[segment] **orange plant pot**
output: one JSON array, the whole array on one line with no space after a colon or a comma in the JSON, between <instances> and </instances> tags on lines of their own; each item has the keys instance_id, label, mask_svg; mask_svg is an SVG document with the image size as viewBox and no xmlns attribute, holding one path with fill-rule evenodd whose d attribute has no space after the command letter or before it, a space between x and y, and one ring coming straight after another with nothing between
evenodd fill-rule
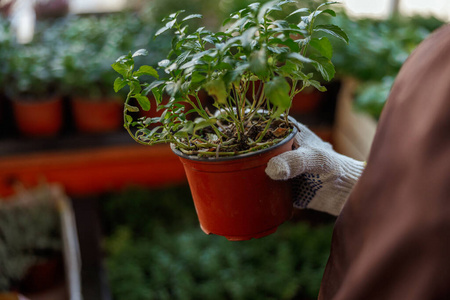
<instances>
[{"instance_id":1,"label":"orange plant pot","mask_svg":"<svg viewBox=\"0 0 450 300\"><path fill-rule=\"evenodd\" d=\"M207 234L214 234L223 236L232 241L240 241L263 237L275 232L280 225L291 218L293 212L291 188L288 181L276 181L269 178L264 171L270 158L292 149L293 139L297 130L292 133L282 142L270 148L231 158L206 159L189 157L177 150L172 146L172 150L179 156L185 170L202 230Z\"/></svg>"},{"instance_id":2,"label":"orange plant pot","mask_svg":"<svg viewBox=\"0 0 450 300\"><path fill-rule=\"evenodd\" d=\"M311 87L306 89L294 96L290 110L290 115L310 113L315 111L320 105L323 93ZM247 99L253 99L253 92L257 93L258 91L263 92L263 89L260 89L261 82L256 80L255 85L255 92L251 85L246 94Z\"/></svg>"},{"instance_id":3,"label":"orange plant pot","mask_svg":"<svg viewBox=\"0 0 450 300\"><path fill-rule=\"evenodd\" d=\"M76 127L80 132L87 133L96 133L116 131L122 126L122 104L119 100L103 98L95 99L85 99L76 97L71 100L72 108L72 112Z\"/></svg>"},{"instance_id":4,"label":"orange plant pot","mask_svg":"<svg viewBox=\"0 0 450 300\"><path fill-rule=\"evenodd\" d=\"M61 130L63 122L62 111L62 99L59 97L48 99L37 99L32 101L26 100L16 100L12 102L13 111L17 127L21 133L27 136L39 137L50 136L54 136Z\"/></svg>"},{"instance_id":5,"label":"orange plant pot","mask_svg":"<svg viewBox=\"0 0 450 300\"><path fill-rule=\"evenodd\" d=\"M322 99L323 93L313 88L309 89L306 89L296 95L292 101L292 105L290 109L290 114L301 114L310 113L314 111L319 107L321 99Z\"/></svg>"}]
</instances>

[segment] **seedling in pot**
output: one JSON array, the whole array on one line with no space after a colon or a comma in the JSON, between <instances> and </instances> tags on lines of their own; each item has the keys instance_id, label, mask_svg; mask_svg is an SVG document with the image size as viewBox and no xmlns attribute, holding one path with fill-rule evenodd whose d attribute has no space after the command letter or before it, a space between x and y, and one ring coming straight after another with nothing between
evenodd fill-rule
<instances>
[{"instance_id":1,"label":"seedling in pot","mask_svg":"<svg viewBox=\"0 0 450 300\"><path fill-rule=\"evenodd\" d=\"M327 7L336 2L328 2L320 5L314 10L303 8L296 9L294 0L276 0L264 4L252 3L246 8L232 14L223 23L223 31L212 32L202 27L190 31L188 24L189 20L203 17L198 14L183 16L183 11L176 12L164 19L165 25L155 33L156 37L170 31L174 33L171 50L165 59L157 63L162 77L155 68L145 65L134 71L135 57L148 55L144 49L119 57L112 66L121 76L114 81L114 88L116 92L128 86L129 90L124 107L124 126L133 138L139 143L147 145L170 143L185 154L201 156L233 156L266 148L281 141L291 132L294 125L287 119L294 95L311 86L321 91L326 90L319 81L312 79L315 74L304 71L308 66L328 82L334 77L335 71L331 60L333 52L328 35L348 43L348 37L339 27L326 23L316 24L316 19L323 15L336 16L335 12ZM156 118L146 117L135 119L129 114L141 110L147 111L155 104L158 110L162 110L161 116ZM215 112L211 112L200 100L198 93L202 88L214 99ZM292 10L285 18L274 18L275 13L282 14L285 8ZM169 103L162 103L163 95L169 95ZM192 121L187 115L196 113L199 117ZM149 76L156 78L151 83L142 79ZM325 23L332 18L323 18ZM154 103L149 100L151 94ZM138 106L132 103L136 99ZM186 105L192 109L186 110Z\"/></svg>"}]
</instances>

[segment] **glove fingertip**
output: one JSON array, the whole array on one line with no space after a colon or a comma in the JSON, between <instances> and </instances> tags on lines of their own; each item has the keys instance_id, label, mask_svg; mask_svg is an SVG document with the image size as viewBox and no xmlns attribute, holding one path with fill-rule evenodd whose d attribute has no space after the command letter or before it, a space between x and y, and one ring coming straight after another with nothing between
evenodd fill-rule
<instances>
[{"instance_id":1,"label":"glove fingertip","mask_svg":"<svg viewBox=\"0 0 450 300\"><path fill-rule=\"evenodd\" d=\"M272 179L277 180L286 180L290 178L290 168L287 162L284 160L278 157L273 157L275 158L270 159L265 170L266 174Z\"/></svg>"}]
</instances>

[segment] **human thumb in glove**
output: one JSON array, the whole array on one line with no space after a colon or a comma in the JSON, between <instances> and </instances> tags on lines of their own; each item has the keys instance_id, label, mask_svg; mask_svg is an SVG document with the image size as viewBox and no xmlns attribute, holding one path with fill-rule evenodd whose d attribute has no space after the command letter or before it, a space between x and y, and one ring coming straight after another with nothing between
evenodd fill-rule
<instances>
[{"instance_id":1,"label":"human thumb in glove","mask_svg":"<svg viewBox=\"0 0 450 300\"><path fill-rule=\"evenodd\" d=\"M275 157L270 160L265 171L268 176L275 180L286 180L291 179L293 187L293 203L296 208L306 208L326 212L333 215L339 214L353 187L359 178L365 166L365 163L340 154L334 151L331 145L322 140L304 125L297 123L299 131L295 137L294 144L295 150L289 151Z\"/></svg>"}]
</instances>

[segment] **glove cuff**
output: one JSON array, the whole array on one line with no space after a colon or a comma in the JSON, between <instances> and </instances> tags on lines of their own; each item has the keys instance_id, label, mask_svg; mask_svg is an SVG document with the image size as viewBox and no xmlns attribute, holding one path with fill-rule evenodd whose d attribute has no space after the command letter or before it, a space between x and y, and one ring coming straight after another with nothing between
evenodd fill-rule
<instances>
[{"instance_id":1,"label":"glove cuff","mask_svg":"<svg viewBox=\"0 0 450 300\"><path fill-rule=\"evenodd\" d=\"M356 160L352 158L345 156L339 154L341 162L342 171L340 175L336 180L336 186L340 189L347 190L349 194L353 187L356 183L361 175L366 165L366 162Z\"/></svg>"},{"instance_id":2,"label":"glove cuff","mask_svg":"<svg viewBox=\"0 0 450 300\"><path fill-rule=\"evenodd\" d=\"M328 175L327 178L314 179L314 175L308 174L303 174L301 178L295 179L303 182L303 186L307 184L313 193L312 197L307 197L302 193L294 192L294 195L298 197L294 202L294 207L299 208L305 208L312 209L328 213L334 215L339 215L339 214L349 195L364 169L365 163L343 156L339 157L341 161L340 165L341 169L338 176ZM327 185L322 186L322 182L328 182Z\"/></svg>"}]
</instances>

